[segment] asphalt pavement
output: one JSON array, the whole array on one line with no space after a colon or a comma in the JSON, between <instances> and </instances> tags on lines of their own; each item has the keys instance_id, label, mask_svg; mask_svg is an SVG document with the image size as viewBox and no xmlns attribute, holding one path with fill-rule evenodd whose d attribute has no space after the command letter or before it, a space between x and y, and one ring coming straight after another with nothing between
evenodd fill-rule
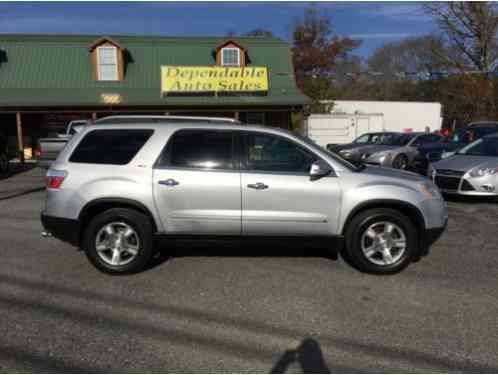
<instances>
[{"instance_id":1,"label":"asphalt pavement","mask_svg":"<svg viewBox=\"0 0 498 375\"><path fill-rule=\"evenodd\" d=\"M0 372L11 372L363 372L498 372L498 204L493 202L455 201L449 203L450 217L448 229L432 249L430 255L395 276L375 276L359 273L341 260L332 260L327 249L260 247L256 249L213 245L197 248L183 247L174 251L175 257L159 257L151 268L137 275L116 277L104 275L92 267L81 252L53 238L41 238L39 215L44 203L42 172L33 168L0 181Z\"/></svg>"}]
</instances>

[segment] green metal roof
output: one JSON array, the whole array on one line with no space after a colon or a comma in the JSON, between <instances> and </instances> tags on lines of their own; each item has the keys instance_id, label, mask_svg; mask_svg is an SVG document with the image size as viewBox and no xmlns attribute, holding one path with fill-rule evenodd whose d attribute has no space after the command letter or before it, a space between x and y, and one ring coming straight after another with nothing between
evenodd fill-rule
<instances>
[{"instance_id":1,"label":"green metal roof","mask_svg":"<svg viewBox=\"0 0 498 375\"><path fill-rule=\"evenodd\" d=\"M219 105L235 106L266 105L303 105L309 100L296 88L288 44L277 38L243 37L233 39L246 48L248 58L247 66L267 66L269 74L269 90L266 96L200 96L162 97L160 90L160 65L187 65L208 66L215 65L214 48L228 39L217 37L168 37L108 36L126 49L125 80L118 82L99 82L92 79L92 68L88 46L101 36L93 35L14 35L0 34L0 107L53 106L68 106L77 105L88 106L105 105L101 94L120 94L120 105L208 106Z\"/></svg>"}]
</instances>

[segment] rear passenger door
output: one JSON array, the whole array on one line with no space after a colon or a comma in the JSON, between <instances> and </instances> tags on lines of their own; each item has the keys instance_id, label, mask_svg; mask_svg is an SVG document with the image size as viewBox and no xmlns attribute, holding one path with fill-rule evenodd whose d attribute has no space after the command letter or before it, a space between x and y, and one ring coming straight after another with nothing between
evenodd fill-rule
<instances>
[{"instance_id":1,"label":"rear passenger door","mask_svg":"<svg viewBox=\"0 0 498 375\"><path fill-rule=\"evenodd\" d=\"M167 233L188 234L238 235L241 231L241 205L240 174L236 152L236 143L235 132L228 130L190 129L185 129L177 131L171 136L154 169L153 178L153 186L155 201L165 229Z\"/></svg>"}]
</instances>

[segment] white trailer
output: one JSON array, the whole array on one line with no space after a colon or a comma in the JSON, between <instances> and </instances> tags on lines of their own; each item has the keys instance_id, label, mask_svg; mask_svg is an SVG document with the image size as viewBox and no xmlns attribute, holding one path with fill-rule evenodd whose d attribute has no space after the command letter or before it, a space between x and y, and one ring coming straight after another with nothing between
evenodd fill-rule
<instances>
[{"instance_id":1,"label":"white trailer","mask_svg":"<svg viewBox=\"0 0 498 375\"><path fill-rule=\"evenodd\" d=\"M381 101L354 101L338 100L333 102L333 108L330 114L319 115L313 114L307 118L306 127L308 136L321 145L344 143L348 143L364 133L380 131L411 132L432 131L440 129L442 122L441 112L442 108L441 104L436 102L403 102Z\"/></svg>"},{"instance_id":2,"label":"white trailer","mask_svg":"<svg viewBox=\"0 0 498 375\"><path fill-rule=\"evenodd\" d=\"M348 143L365 133L384 131L383 120L383 116L379 114L348 115L346 114L312 114L307 118L305 127L308 136L318 144L325 147L329 144L335 144Z\"/></svg>"},{"instance_id":3,"label":"white trailer","mask_svg":"<svg viewBox=\"0 0 498 375\"><path fill-rule=\"evenodd\" d=\"M442 108L441 103L435 102L406 102L384 101L356 101L338 100L334 102L332 113L348 113L352 114L373 113L379 113L383 115L384 121L384 126L386 131L425 131L427 126L431 132L440 129L442 122Z\"/></svg>"}]
</instances>

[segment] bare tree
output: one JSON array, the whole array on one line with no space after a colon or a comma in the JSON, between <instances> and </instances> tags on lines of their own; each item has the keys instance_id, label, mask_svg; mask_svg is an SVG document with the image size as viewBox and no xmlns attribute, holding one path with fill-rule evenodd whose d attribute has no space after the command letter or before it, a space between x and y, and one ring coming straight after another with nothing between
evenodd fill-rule
<instances>
[{"instance_id":1,"label":"bare tree","mask_svg":"<svg viewBox=\"0 0 498 375\"><path fill-rule=\"evenodd\" d=\"M447 97L452 97L459 101L461 108L466 108L466 118L488 118L498 115L497 110L495 79L489 74L498 68L498 42L497 38L498 26L498 4L490 2L449 2L447 3L426 3L421 6L429 14L433 16L441 31L446 45L445 53L439 54L439 57L451 73L457 73L458 77L452 76L459 81L448 87L448 92L444 93ZM450 87L453 87L459 91L451 91Z\"/></svg>"},{"instance_id":2,"label":"bare tree","mask_svg":"<svg viewBox=\"0 0 498 375\"><path fill-rule=\"evenodd\" d=\"M400 41L386 44L376 49L367 62L370 71L380 73L383 79L403 79L407 78L412 79L425 78L432 73L441 69L442 65L438 56L445 53L442 39L432 35L425 36L408 38Z\"/></svg>"},{"instance_id":3,"label":"bare tree","mask_svg":"<svg viewBox=\"0 0 498 375\"><path fill-rule=\"evenodd\" d=\"M423 9L429 14L433 16L442 31L451 53L444 57L446 63L459 69L475 69L482 72L487 72L495 69L498 58L498 45L497 41L498 21L498 7L496 3L488 2L449 2L445 3L433 2L422 4Z\"/></svg>"}]
</instances>

